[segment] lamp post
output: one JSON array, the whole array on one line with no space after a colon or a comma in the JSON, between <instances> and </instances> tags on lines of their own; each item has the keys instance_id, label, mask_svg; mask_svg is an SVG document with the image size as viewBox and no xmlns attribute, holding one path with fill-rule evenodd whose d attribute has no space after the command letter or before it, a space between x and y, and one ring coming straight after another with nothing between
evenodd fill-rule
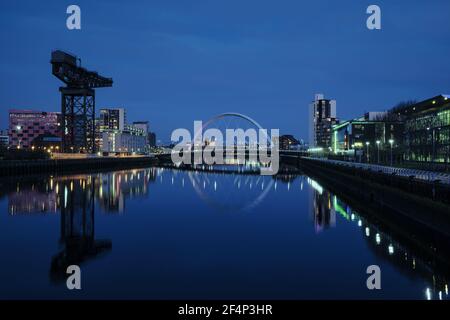
<instances>
[{"instance_id":1,"label":"lamp post","mask_svg":"<svg viewBox=\"0 0 450 320\"><path fill-rule=\"evenodd\" d=\"M377 147L377 163L379 164L380 160L379 157L380 159L380 155L379 151L380 151L379 149L381 141L379 140L376 141Z\"/></svg>"},{"instance_id":2,"label":"lamp post","mask_svg":"<svg viewBox=\"0 0 450 320\"><path fill-rule=\"evenodd\" d=\"M370 162L369 149L370 142L368 141L366 142L367 150L367 162L369 163Z\"/></svg>"},{"instance_id":3,"label":"lamp post","mask_svg":"<svg viewBox=\"0 0 450 320\"><path fill-rule=\"evenodd\" d=\"M391 166L393 166L393 145L394 141L395 140L391 139L389 141L391 148L390 158Z\"/></svg>"}]
</instances>

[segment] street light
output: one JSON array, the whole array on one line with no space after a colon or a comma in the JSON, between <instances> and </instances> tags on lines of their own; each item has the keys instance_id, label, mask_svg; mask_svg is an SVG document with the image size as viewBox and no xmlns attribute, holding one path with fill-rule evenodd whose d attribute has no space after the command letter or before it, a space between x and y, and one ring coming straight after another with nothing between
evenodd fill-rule
<instances>
[{"instance_id":1,"label":"street light","mask_svg":"<svg viewBox=\"0 0 450 320\"><path fill-rule=\"evenodd\" d=\"M370 142L368 141L366 142L367 150L367 162L370 162L369 152L369 148Z\"/></svg>"},{"instance_id":2,"label":"street light","mask_svg":"<svg viewBox=\"0 0 450 320\"><path fill-rule=\"evenodd\" d=\"M381 162L379 160L379 154L380 156L379 152L379 148L381 141L379 140L376 141L377 147L377 163Z\"/></svg>"},{"instance_id":3,"label":"street light","mask_svg":"<svg viewBox=\"0 0 450 320\"><path fill-rule=\"evenodd\" d=\"M390 157L391 159L390 163L391 161L391 166L393 166L393 145L394 141L395 140L391 139L389 141L391 148L391 153Z\"/></svg>"}]
</instances>

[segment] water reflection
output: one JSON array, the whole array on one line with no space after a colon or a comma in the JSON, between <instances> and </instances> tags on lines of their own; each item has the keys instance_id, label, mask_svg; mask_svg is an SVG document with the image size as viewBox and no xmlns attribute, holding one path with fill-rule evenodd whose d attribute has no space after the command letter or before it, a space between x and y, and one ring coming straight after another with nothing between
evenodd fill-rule
<instances>
[{"instance_id":1,"label":"water reflection","mask_svg":"<svg viewBox=\"0 0 450 320\"><path fill-rule=\"evenodd\" d=\"M200 198L216 210L230 212L235 212L250 210L258 206L268 194L274 184L274 180L270 177L250 174L245 175L234 173L226 173L214 174L197 171L188 173L189 181L195 191ZM174 183L175 175L172 178L172 184ZM184 186L184 180L182 182Z\"/></svg>"},{"instance_id":2,"label":"water reflection","mask_svg":"<svg viewBox=\"0 0 450 320\"><path fill-rule=\"evenodd\" d=\"M249 173L185 171L161 168L150 168L115 172L39 178L33 177L16 180L1 180L0 185L0 198L7 197L8 212L10 216L37 214L51 214L60 213L60 251L55 254L50 263L50 279L57 282L65 279L67 266L73 264L77 265L112 251L112 239L95 239L95 210L109 214L127 213L127 202L136 199L145 199L152 196L151 192L152 184L162 185L169 189L174 188L190 189L214 210L231 213L243 213L256 210L275 193L295 193L301 195L307 188L308 202L308 214L311 218L312 226L317 233L325 233L344 224L358 229L368 248L378 257L390 263L403 274L414 280L420 279L428 285L423 288L423 299L448 299L448 256L442 253L433 254L433 241L424 235L410 232L405 226L398 228L381 223L365 210L356 210L351 200L344 200L321 185L320 182L302 175L283 174L273 177ZM299 210L293 206L291 210Z\"/></svg>"},{"instance_id":3,"label":"water reflection","mask_svg":"<svg viewBox=\"0 0 450 320\"><path fill-rule=\"evenodd\" d=\"M95 226L94 203L96 188L96 178L93 176L79 176L66 179L58 179L55 188L55 194L57 194L61 211L60 216L60 237L59 242L62 248L61 251L52 258L50 270L50 276L53 282L61 282L65 280L67 267L71 265L79 265L88 260L96 258L97 256L110 250L112 246L111 240L95 240ZM50 185L50 190L53 189L53 178L51 178ZM60 187L63 191L59 193Z\"/></svg>"},{"instance_id":4,"label":"water reflection","mask_svg":"<svg viewBox=\"0 0 450 320\"><path fill-rule=\"evenodd\" d=\"M392 229L387 232L371 218L355 210L344 201L323 188L320 184L309 178L307 178L308 183L313 187L311 200L313 211L315 230L324 230L323 226L327 227L331 225L335 227L336 221L335 216L337 212L343 219L352 224L355 228L359 228L368 246L377 256L390 262L395 268L400 270L402 274L406 274L411 279L422 279L431 285L424 289L424 298L429 300L434 299L442 300L449 298L448 293L449 272L448 255L442 259L431 252L417 246L418 242L422 247L428 247L435 251L433 243L434 239L428 239L424 238L419 234L409 234L409 238L405 237L403 232L397 232Z\"/></svg>"},{"instance_id":5,"label":"water reflection","mask_svg":"<svg viewBox=\"0 0 450 320\"><path fill-rule=\"evenodd\" d=\"M121 171L109 173L88 174L50 177L43 179L24 178L20 181L5 180L0 185L0 198L7 195L8 199L8 211L11 216L33 214L46 214L60 212L60 238L58 242L62 249L51 259L50 278L53 282L64 282L67 276L66 271L69 265L79 265L102 254L106 253L112 249L112 241L108 239L95 239L95 211L97 202L101 210L107 213L124 213L126 200L130 199L148 196L148 184L156 179L156 169Z\"/></svg>"},{"instance_id":6,"label":"water reflection","mask_svg":"<svg viewBox=\"0 0 450 320\"><path fill-rule=\"evenodd\" d=\"M41 178L25 177L20 180L5 180L0 183L0 198L7 195L8 201L8 214L15 215L55 213L67 208L69 204L76 207L87 201L83 197L87 194L92 194L92 200L99 204L101 210L107 213L123 213L125 210L126 199L144 198L148 196L149 189L148 184L156 180L157 170L153 169L122 171L107 173L88 174L64 176L53 176L43 179Z\"/></svg>"},{"instance_id":7,"label":"water reflection","mask_svg":"<svg viewBox=\"0 0 450 320\"><path fill-rule=\"evenodd\" d=\"M308 177L307 182L311 187L309 191L310 195L309 208L316 232L320 232L330 227L334 227L336 224L336 210L337 208L336 203L332 203L333 196L331 193L325 190L314 180Z\"/></svg>"}]
</instances>

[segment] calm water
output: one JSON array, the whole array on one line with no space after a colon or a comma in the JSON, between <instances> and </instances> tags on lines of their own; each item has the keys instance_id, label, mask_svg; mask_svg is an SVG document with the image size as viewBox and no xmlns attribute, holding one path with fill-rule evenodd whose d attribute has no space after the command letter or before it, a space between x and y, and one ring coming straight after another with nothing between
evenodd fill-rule
<instances>
[{"instance_id":1,"label":"calm water","mask_svg":"<svg viewBox=\"0 0 450 320\"><path fill-rule=\"evenodd\" d=\"M153 168L105 173L0 181L0 247L1 253L0 298L123 298L136 299L259 298L281 299L338 298L380 298L448 299L447 266L437 262L441 257L428 256L403 237L390 233L369 219L363 212L356 212L346 203L323 187L320 183L305 176L266 177L251 175L200 173ZM65 270L69 264L80 264L82 271L82 291L68 291L65 285ZM373 264L379 265L382 273L382 290L370 291L366 288L366 267Z\"/></svg>"}]
</instances>

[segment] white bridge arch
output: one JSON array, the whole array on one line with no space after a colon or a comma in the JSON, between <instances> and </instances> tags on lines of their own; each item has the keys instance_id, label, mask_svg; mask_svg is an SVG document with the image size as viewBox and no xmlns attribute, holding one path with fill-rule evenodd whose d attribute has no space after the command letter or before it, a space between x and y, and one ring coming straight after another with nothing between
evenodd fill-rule
<instances>
[{"instance_id":1,"label":"white bridge arch","mask_svg":"<svg viewBox=\"0 0 450 320\"><path fill-rule=\"evenodd\" d=\"M248 122L254 126L259 130L264 130L259 132L264 132L266 136L266 139L269 145L272 145L272 142L267 132L257 121L252 118L241 113L233 112L227 112L215 116L210 119L204 123L202 124L202 128L196 132L195 131L193 139L192 142L193 145L196 141L200 133L201 135L205 129L213 123L219 120L229 117L242 119Z\"/></svg>"}]
</instances>

